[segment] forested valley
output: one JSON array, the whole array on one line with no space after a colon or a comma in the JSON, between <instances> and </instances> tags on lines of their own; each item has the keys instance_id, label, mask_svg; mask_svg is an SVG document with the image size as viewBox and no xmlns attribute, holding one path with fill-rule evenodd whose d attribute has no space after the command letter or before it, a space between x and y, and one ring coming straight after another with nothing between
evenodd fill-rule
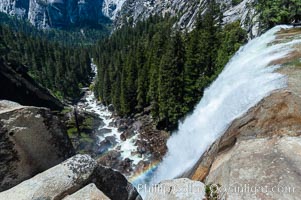
<instances>
[{"instance_id":1,"label":"forested valley","mask_svg":"<svg viewBox=\"0 0 301 200\"><path fill-rule=\"evenodd\" d=\"M61 99L76 99L80 94L80 87L88 86L91 80L92 72L90 66L92 56L98 67L97 83L94 88L95 93L99 100L106 105L113 104L118 114L122 116L126 116L143 111L146 107L150 108L152 117L159 127L171 129L175 128L179 119L189 113L200 99L205 89L218 75L234 53L247 41L247 32L242 29L239 21L226 25L222 23L223 14L220 9L221 5L209 0L207 10L201 10L196 22L195 28L191 31L180 30L174 25L177 17L163 16L152 16L133 25L131 19L121 28L114 31L109 35L110 28L103 26L96 29L92 28L68 30L38 30L28 23L1 13L0 42L1 57L5 60L23 65L30 75L42 85L52 91L55 96ZM287 23L297 18L300 8L300 1L258 1L255 7L260 14L262 30L270 28L277 24ZM240 3L235 1L234 5Z\"/></svg>"},{"instance_id":2,"label":"forested valley","mask_svg":"<svg viewBox=\"0 0 301 200\"><path fill-rule=\"evenodd\" d=\"M152 16L147 20L137 23L134 28L130 24L113 33L109 38L101 41L97 44L93 54L96 63L99 68L97 83L95 87L95 92L101 101L107 105L112 103L115 107L120 115L129 115L133 113L141 112L146 107L150 106L152 116L159 126L165 128L172 129L176 127L178 120L191 111L202 96L204 90L216 77L231 57L247 39L247 35L238 22L222 26L222 14L219 8L219 4L212 2L204 14L199 16L197 21L196 28L190 32L183 32L173 29L174 19L166 17Z\"/></svg>"}]
</instances>

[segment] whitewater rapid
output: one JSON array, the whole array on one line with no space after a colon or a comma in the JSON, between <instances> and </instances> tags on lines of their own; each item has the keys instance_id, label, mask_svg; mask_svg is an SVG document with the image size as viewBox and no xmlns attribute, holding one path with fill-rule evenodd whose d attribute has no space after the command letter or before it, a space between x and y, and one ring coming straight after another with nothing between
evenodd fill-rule
<instances>
[{"instance_id":1,"label":"whitewater rapid","mask_svg":"<svg viewBox=\"0 0 301 200\"><path fill-rule=\"evenodd\" d=\"M123 160L127 158L131 160L133 165L137 165L141 161L145 161L149 158L143 155L139 156L138 154L132 154L137 151L136 142L138 138L138 134L136 134L130 138L124 141L120 139L120 135L124 132L119 132L117 127L113 125L115 121L114 122L113 112L109 111L108 107L100 103L95 96L93 91L88 88L82 88L87 91L83 100L77 104L77 107L81 108L82 110L90 112L96 114L104 122L97 128L96 132L106 128L106 133L98 134L97 132L98 140L99 144L107 138L109 137L115 139L116 143L102 153L103 154L113 150L119 152L120 152L120 159ZM97 66L93 62L92 58L91 68L95 75L92 82L92 85L95 84L97 71Z\"/></svg>"},{"instance_id":2,"label":"whitewater rapid","mask_svg":"<svg viewBox=\"0 0 301 200\"><path fill-rule=\"evenodd\" d=\"M201 156L213 142L221 136L235 119L241 116L254 106L261 100L275 90L286 87L286 77L274 71L281 66L274 65L270 65L271 62L284 57L291 52L291 47L295 41L278 44L271 44L276 38L275 33L281 29L291 28L288 26L277 26L267 32L263 35L251 41L239 50L227 64L222 72L209 88L205 90L203 97L194 110L183 122L179 124L178 131L173 133L167 144L168 148L168 152L154 173L149 184L155 184L161 181L174 178L182 174L193 167ZM147 177L142 176L136 184L141 183L145 183Z\"/></svg>"}]
</instances>

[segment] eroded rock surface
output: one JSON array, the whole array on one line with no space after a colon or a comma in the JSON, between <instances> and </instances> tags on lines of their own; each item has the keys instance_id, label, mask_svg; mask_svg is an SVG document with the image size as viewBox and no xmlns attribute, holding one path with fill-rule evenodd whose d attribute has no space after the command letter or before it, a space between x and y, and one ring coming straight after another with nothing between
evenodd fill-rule
<instances>
[{"instance_id":1,"label":"eroded rock surface","mask_svg":"<svg viewBox=\"0 0 301 200\"><path fill-rule=\"evenodd\" d=\"M62 163L39 174L30 179L25 181L14 187L1 193L0 194L0 199L13 200L26 200L49 199L76 199L80 200L87 199L101 199L124 200L140 200L141 198L137 191L126 179L123 175L118 172L100 165L88 155L76 155Z\"/></svg>"},{"instance_id":2,"label":"eroded rock surface","mask_svg":"<svg viewBox=\"0 0 301 200\"><path fill-rule=\"evenodd\" d=\"M95 186L95 184L91 183L78 191L64 198L63 200L110 200L106 195Z\"/></svg>"},{"instance_id":3,"label":"eroded rock surface","mask_svg":"<svg viewBox=\"0 0 301 200\"><path fill-rule=\"evenodd\" d=\"M41 108L26 106L22 106L16 103L8 101L0 101L0 167L0 191L5 190L51 167L60 163L74 154L74 150L70 141L66 134L66 131L64 127L60 122L59 118L51 113L51 111L45 108Z\"/></svg>"}]
</instances>

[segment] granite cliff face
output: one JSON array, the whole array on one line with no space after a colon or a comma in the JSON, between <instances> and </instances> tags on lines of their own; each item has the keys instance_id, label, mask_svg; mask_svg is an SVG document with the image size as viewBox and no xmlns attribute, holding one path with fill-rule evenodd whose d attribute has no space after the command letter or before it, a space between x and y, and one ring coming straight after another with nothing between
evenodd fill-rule
<instances>
[{"instance_id":1,"label":"granite cliff face","mask_svg":"<svg viewBox=\"0 0 301 200\"><path fill-rule=\"evenodd\" d=\"M181 0L126 0L123 5L120 11L116 15L114 22L116 27L120 27L126 21L131 21L135 24L137 21L146 19L151 15L160 14L164 15L168 14L179 17L179 19L176 23L175 26L181 29L185 29L190 30L194 27L197 17L199 11L206 10L207 2L204 0L193 0L189 1ZM251 38L258 36L260 33L258 29L258 16L254 8L254 0L244 0L237 4L236 5L232 3L232 0L218 0L217 2L221 4L221 9L224 15L223 21L225 24L233 22L239 20L243 28L248 31L250 39Z\"/></svg>"},{"instance_id":2,"label":"granite cliff face","mask_svg":"<svg viewBox=\"0 0 301 200\"><path fill-rule=\"evenodd\" d=\"M151 15L166 15L177 16L178 20L175 24L176 28L191 30L194 26L199 10L206 10L207 4L205 0L193 0L189 1L183 0L100 0L34 0L3 0L0 4L0 11L13 15L19 16L20 18L27 19L34 25L39 28L54 28L72 26L80 26L83 24L100 24L109 20L113 22L115 28L121 27L125 22L130 21L134 24L140 20L146 19ZM261 33L258 29L258 16L254 8L254 0L244 0L237 4L233 4L231 0L219 0L216 2L220 3L224 16L223 20L225 24L238 20L240 20L242 27L248 31L250 39Z\"/></svg>"},{"instance_id":3,"label":"granite cliff face","mask_svg":"<svg viewBox=\"0 0 301 200\"><path fill-rule=\"evenodd\" d=\"M96 25L107 20L109 20L103 15L102 10L103 0L3 0L0 4L0 11L12 15L25 19L29 20L32 24L39 28L43 29L52 28L62 28L70 26L92 25Z\"/></svg>"},{"instance_id":4,"label":"granite cliff face","mask_svg":"<svg viewBox=\"0 0 301 200\"><path fill-rule=\"evenodd\" d=\"M74 150L64 127L57 116L53 115L51 111L45 108L41 108L28 106L22 106L19 104L9 101L2 100L0 104L0 164L1 168L0 173L0 191L6 190L27 179L59 163L60 163L74 154Z\"/></svg>"}]
</instances>

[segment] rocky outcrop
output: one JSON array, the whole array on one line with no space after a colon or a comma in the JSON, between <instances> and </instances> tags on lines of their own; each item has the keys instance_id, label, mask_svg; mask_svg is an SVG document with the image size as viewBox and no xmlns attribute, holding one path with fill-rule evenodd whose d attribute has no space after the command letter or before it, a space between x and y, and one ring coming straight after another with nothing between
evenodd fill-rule
<instances>
[{"instance_id":1,"label":"rocky outcrop","mask_svg":"<svg viewBox=\"0 0 301 200\"><path fill-rule=\"evenodd\" d=\"M107 168L103 166L99 165L94 169L93 175L91 177L91 181L103 192L111 199L114 200L142 200L139 194L134 186L130 183L127 180L122 174L110 168Z\"/></svg>"},{"instance_id":2,"label":"rocky outcrop","mask_svg":"<svg viewBox=\"0 0 301 200\"><path fill-rule=\"evenodd\" d=\"M91 183L78 191L64 198L63 200L110 200L106 195L95 186L95 184Z\"/></svg>"},{"instance_id":3,"label":"rocky outcrop","mask_svg":"<svg viewBox=\"0 0 301 200\"><path fill-rule=\"evenodd\" d=\"M30 107L7 101L0 101L0 167L0 191L2 191L12 187L21 182L63 161L74 154L74 150L70 141L66 134L66 131L57 116L53 115L48 109L44 108Z\"/></svg>"},{"instance_id":4,"label":"rocky outcrop","mask_svg":"<svg viewBox=\"0 0 301 200\"><path fill-rule=\"evenodd\" d=\"M193 181L185 178L180 178L182 179L178 179L163 181L156 185L151 188L147 188L146 191L148 192L146 197L145 200L155 200L153 199L160 200L189 200L187 199L194 200L204 200L206 196L205 189L205 185L201 182L197 181ZM141 191L142 190L146 188L141 187Z\"/></svg>"},{"instance_id":5,"label":"rocky outcrop","mask_svg":"<svg viewBox=\"0 0 301 200\"><path fill-rule=\"evenodd\" d=\"M4 99L17 102L23 105L28 105L32 106L45 107L49 108L53 110L62 110L64 106L63 104L49 93L49 91L41 86L36 82L28 75L24 66L14 63L8 63L0 59L0 89L1 91L0 95L0 99Z\"/></svg>"},{"instance_id":6,"label":"rocky outcrop","mask_svg":"<svg viewBox=\"0 0 301 200\"><path fill-rule=\"evenodd\" d=\"M2 0L0 4L0 11L12 15L16 16L20 18L29 20L32 24L39 28L45 29L50 28L63 28L71 26L92 25L97 25L100 23L106 22L108 19L103 15L102 10L103 0L37 0L21 0L17 1L13 0Z\"/></svg>"},{"instance_id":7,"label":"rocky outcrop","mask_svg":"<svg viewBox=\"0 0 301 200\"><path fill-rule=\"evenodd\" d=\"M273 63L282 65L278 72L287 75L287 79L288 87L277 91L265 98L243 116L233 122L224 135L215 142L200 159L197 165L184 177L189 177L195 180L201 180L210 183L220 184L223 190L226 190L227 199L295 199L301 195L301 189L300 185L301 181L300 171L301 157L301 77L301 56L300 45L296 45L295 50L284 59L278 60ZM296 39L300 33L300 29L293 29L286 31L284 30L279 33L276 39L277 44L278 42Z\"/></svg>"},{"instance_id":8,"label":"rocky outcrop","mask_svg":"<svg viewBox=\"0 0 301 200\"><path fill-rule=\"evenodd\" d=\"M56 166L6 191L0 193L0 199L13 200L17 199L20 200L53 199L75 199L79 200L86 199L101 199L124 200L137 200L142 199L132 184L128 183L124 176L117 172L97 164L96 161L87 155L77 155Z\"/></svg>"}]
</instances>

